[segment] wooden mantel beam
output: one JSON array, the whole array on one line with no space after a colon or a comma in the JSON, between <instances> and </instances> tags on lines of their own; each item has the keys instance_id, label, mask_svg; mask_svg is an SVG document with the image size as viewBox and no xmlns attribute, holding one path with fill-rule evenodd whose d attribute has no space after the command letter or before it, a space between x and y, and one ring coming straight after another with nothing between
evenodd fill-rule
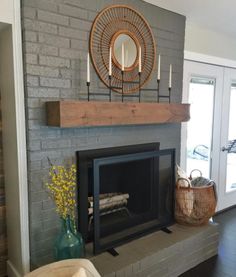
<instances>
[{"instance_id":1,"label":"wooden mantel beam","mask_svg":"<svg viewBox=\"0 0 236 277\"><path fill-rule=\"evenodd\" d=\"M190 104L166 103L137 103L127 102L123 103L119 102L107 102L93 101L89 102L77 101L58 101L46 102L47 118L47 125L49 126L64 127L101 126L123 125L148 124L172 123L188 121L190 118Z\"/></svg>"}]
</instances>

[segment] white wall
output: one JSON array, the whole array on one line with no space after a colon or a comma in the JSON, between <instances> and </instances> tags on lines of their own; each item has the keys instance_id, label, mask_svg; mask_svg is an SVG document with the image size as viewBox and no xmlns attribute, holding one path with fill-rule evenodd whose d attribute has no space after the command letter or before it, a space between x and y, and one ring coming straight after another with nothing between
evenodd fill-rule
<instances>
[{"instance_id":1,"label":"white wall","mask_svg":"<svg viewBox=\"0 0 236 277\"><path fill-rule=\"evenodd\" d=\"M14 5L13 4L13 0L0 0L0 22L7 23L12 23L13 21L13 9Z\"/></svg>"},{"instance_id":2,"label":"white wall","mask_svg":"<svg viewBox=\"0 0 236 277\"><path fill-rule=\"evenodd\" d=\"M185 44L185 51L189 51L222 58L232 60L236 60L236 38L220 33L195 25L191 24L187 21L186 23Z\"/></svg>"},{"instance_id":3,"label":"white wall","mask_svg":"<svg viewBox=\"0 0 236 277\"><path fill-rule=\"evenodd\" d=\"M22 269L21 260L21 251L20 228L19 230L20 223L19 191L18 176L15 168L18 168L17 159L16 128L16 121L14 89L14 75L13 60L12 37L11 27L7 27L0 33L0 85L2 101L3 146L4 167L6 199L7 211L7 231L9 239L8 242L8 250L9 256L17 269Z\"/></svg>"},{"instance_id":4,"label":"white wall","mask_svg":"<svg viewBox=\"0 0 236 277\"><path fill-rule=\"evenodd\" d=\"M0 87L2 98L3 145L4 161L4 171L6 195L7 217L8 253L8 277L21 277L29 271L29 241L28 218L28 198L27 177L26 154L25 123L24 93L22 55L21 26L21 19L20 0L0 0Z\"/></svg>"}]
</instances>

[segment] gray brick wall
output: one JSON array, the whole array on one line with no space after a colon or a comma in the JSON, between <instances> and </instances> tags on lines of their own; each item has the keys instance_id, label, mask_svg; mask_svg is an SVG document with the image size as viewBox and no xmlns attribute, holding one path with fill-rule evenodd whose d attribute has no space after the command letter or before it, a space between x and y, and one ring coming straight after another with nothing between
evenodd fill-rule
<instances>
[{"instance_id":1,"label":"gray brick wall","mask_svg":"<svg viewBox=\"0 0 236 277\"><path fill-rule=\"evenodd\" d=\"M173 79L172 102L181 102L182 84L185 18L181 16L156 7L139 0L114 1L105 0L22 0L22 17L23 39L27 128L27 138L29 189L30 230L30 244L32 269L53 260L52 251L52 244L59 227L58 217L54 211L53 203L49 199L44 187L44 182L47 178L48 170L47 156L56 164L63 164L74 161L75 151L81 149L88 149L157 141L161 142L161 148L175 147L177 151L177 160L179 160L180 138L180 124L172 124L114 127L60 129L46 126L45 115L45 102L49 100L70 99L83 99L86 95L86 57L88 49L89 32L94 18L101 9L110 4L124 3L132 6L143 14L148 21L153 31L157 45L157 53L162 53L162 75L161 89L162 93L167 93L169 63L173 63ZM91 77L91 90L102 93L105 89L93 70ZM147 87L153 87L156 81L154 72L152 80L148 83ZM154 95L149 95L146 100L154 100Z\"/></svg>"}]
</instances>

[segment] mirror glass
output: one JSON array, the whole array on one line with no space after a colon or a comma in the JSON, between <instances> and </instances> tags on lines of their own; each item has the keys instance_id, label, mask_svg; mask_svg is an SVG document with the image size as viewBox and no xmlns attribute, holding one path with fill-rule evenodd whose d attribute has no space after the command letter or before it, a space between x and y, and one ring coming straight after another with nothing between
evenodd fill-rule
<instances>
[{"instance_id":1,"label":"mirror glass","mask_svg":"<svg viewBox=\"0 0 236 277\"><path fill-rule=\"evenodd\" d=\"M138 53L137 47L134 41L129 35L125 34L121 34L119 35L118 35L114 42L114 55L117 61L121 66L122 62L122 44L124 44L124 67L130 67L135 63Z\"/></svg>"}]
</instances>

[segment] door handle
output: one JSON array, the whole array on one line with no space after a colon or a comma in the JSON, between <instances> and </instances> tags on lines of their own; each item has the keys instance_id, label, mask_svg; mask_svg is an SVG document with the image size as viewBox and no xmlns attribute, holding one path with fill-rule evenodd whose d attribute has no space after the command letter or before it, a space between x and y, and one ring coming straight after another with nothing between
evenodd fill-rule
<instances>
[{"instance_id":1,"label":"door handle","mask_svg":"<svg viewBox=\"0 0 236 277\"><path fill-rule=\"evenodd\" d=\"M224 146L221 148L222 153L223 152L228 151L228 148Z\"/></svg>"},{"instance_id":2,"label":"door handle","mask_svg":"<svg viewBox=\"0 0 236 277\"><path fill-rule=\"evenodd\" d=\"M221 150L222 152L227 151L229 153L236 153L236 139L234 140L229 140L227 145L222 147Z\"/></svg>"}]
</instances>

